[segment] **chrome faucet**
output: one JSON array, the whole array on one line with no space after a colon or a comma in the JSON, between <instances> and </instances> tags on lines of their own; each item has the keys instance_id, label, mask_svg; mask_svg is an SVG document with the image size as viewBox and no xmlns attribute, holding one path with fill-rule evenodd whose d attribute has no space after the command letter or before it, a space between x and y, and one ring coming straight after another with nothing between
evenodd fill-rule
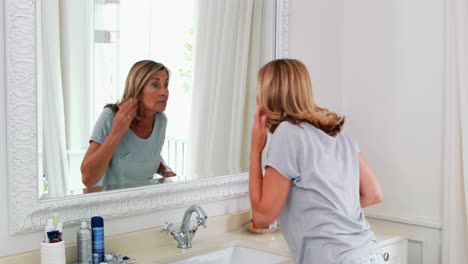
<instances>
[{"instance_id":1,"label":"chrome faucet","mask_svg":"<svg viewBox=\"0 0 468 264\"><path fill-rule=\"evenodd\" d=\"M202 226L206 229L206 223L207 215L204 210L200 206L192 205L186 210L184 214L179 233L172 228L173 224L165 223L165 228L161 229L161 233L166 233L171 235L178 243L178 248L191 248L191 241L199 227ZM190 229L190 225L191 215L195 212L197 215L197 225Z\"/></svg>"}]
</instances>

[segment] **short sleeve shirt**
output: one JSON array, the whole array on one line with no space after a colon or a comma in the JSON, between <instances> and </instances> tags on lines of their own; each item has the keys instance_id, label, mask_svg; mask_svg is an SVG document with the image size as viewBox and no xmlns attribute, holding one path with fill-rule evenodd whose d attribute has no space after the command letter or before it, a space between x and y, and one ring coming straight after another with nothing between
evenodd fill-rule
<instances>
[{"instance_id":1,"label":"short sleeve shirt","mask_svg":"<svg viewBox=\"0 0 468 264\"><path fill-rule=\"evenodd\" d=\"M282 174L285 178L292 180L291 188L285 205L280 215L279 223L289 247L297 263L339 263L339 259L344 258L347 253L364 245L374 238L360 206L359 185L359 177L358 146L350 137L341 132L335 137L330 136L314 126L304 122L297 125L285 121L280 124L272 135L267 154L266 166L272 167Z\"/></svg>"},{"instance_id":2,"label":"short sleeve shirt","mask_svg":"<svg viewBox=\"0 0 468 264\"><path fill-rule=\"evenodd\" d=\"M156 114L152 134L146 139L139 138L130 128L122 137L109 163L107 170L101 179L96 185L115 186L128 186L144 184L148 179L151 179L158 169L161 159L161 152L165 139L165 135L167 122L167 118L165 114L161 112ZM92 134L90 140L102 144L107 137L112 127L114 116L114 112L109 108L105 108L98 119L95 126Z\"/></svg>"}]
</instances>

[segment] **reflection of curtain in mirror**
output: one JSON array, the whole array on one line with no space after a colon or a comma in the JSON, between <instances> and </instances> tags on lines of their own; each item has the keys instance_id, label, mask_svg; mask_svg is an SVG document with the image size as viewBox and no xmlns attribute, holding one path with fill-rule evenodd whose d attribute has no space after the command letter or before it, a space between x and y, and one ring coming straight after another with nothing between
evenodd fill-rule
<instances>
[{"instance_id":1,"label":"reflection of curtain in mirror","mask_svg":"<svg viewBox=\"0 0 468 264\"><path fill-rule=\"evenodd\" d=\"M255 101L256 91L256 75L259 68L268 61L274 58L275 32L275 1L267 0L247 0L243 1L219 0L198 0L196 4L196 17L194 83L192 105L190 149L190 169L198 177L221 175L244 172L248 170L251 126L256 105Z\"/></svg>"},{"instance_id":2,"label":"reflection of curtain in mirror","mask_svg":"<svg viewBox=\"0 0 468 264\"><path fill-rule=\"evenodd\" d=\"M93 18L94 16L94 1L70 0L60 0L60 46L62 77L62 87L63 91L65 120L66 136L66 143L70 172L70 177L69 181L71 189L70 191L80 191L82 186L81 173L79 167L83 157L89 145L89 139L94 123L94 89L104 89L101 87L94 87L93 82L93 66L94 24Z\"/></svg>"},{"instance_id":3,"label":"reflection of curtain in mirror","mask_svg":"<svg viewBox=\"0 0 468 264\"><path fill-rule=\"evenodd\" d=\"M41 0L41 20L40 31L38 31L38 38L41 42L38 58L38 75L41 76L40 83L38 83L40 92L39 99L41 100L42 110L41 116L43 121L42 125L43 133L42 131L43 158L43 172L47 177L49 184L49 197L56 197L66 195L68 187L68 163L66 149L65 131L64 110L61 69L60 54L59 1L60 0Z\"/></svg>"},{"instance_id":4,"label":"reflection of curtain in mirror","mask_svg":"<svg viewBox=\"0 0 468 264\"><path fill-rule=\"evenodd\" d=\"M42 128L43 138L42 147L44 155L43 169L49 184L49 197L58 197L70 194L69 183L72 181L81 183L81 177L74 179L69 178L70 157L76 152L85 151L88 145L89 135L92 124L92 113L91 81L92 49L92 21L88 22L92 14L92 2L77 0L72 1L50 0L41 0L40 20L40 30L38 36L41 48L38 55L38 70L41 102L42 110Z\"/></svg>"},{"instance_id":5,"label":"reflection of curtain in mirror","mask_svg":"<svg viewBox=\"0 0 468 264\"><path fill-rule=\"evenodd\" d=\"M89 136L94 125L93 100L93 58L94 24L93 19L94 15L93 11L94 1L70 0L60 0L60 49L61 57L62 77L65 111L67 149L71 152L84 151L89 147Z\"/></svg>"}]
</instances>

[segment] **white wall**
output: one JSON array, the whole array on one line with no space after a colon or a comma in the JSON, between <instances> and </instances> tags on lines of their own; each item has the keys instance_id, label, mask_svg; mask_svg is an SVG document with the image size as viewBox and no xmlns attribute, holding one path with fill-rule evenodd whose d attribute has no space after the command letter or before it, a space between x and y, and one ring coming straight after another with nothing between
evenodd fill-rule
<instances>
[{"instance_id":1,"label":"white wall","mask_svg":"<svg viewBox=\"0 0 468 264\"><path fill-rule=\"evenodd\" d=\"M368 211L379 215L388 215L394 218L405 218L435 226L441 226L441 177L442 130L443 24L443 0L419 0L407 1L403 0L383 1L360 0L345 3L345 25L343 71L343 106L348 117L348 126L361 143L362 150L382 180L386 198L383 204Z\"/></svg>"},{"instance_id":2,"label":"white wall","mask_svg":"<svg viewBox=\"0 0 468 264\"><path fill-rule=\"evenodd\" d=\"M366 211L367 215L375 218L370 221L393 228L406 230L414 234L409 243L409 263L440 263L440 248L442 205L441 173L442 134L443 20L444 0L384 1L367 0L345 1L296 0L290 2L290 57L301 59L308 67L311 73L317 103L346 115L345 129L357 139L363 153L380 179L385 193L385 202Z\"/></svg>"},{"instance_id":3,"label":"white wall","mask_svg":"<svg viewBox=\"0 0 468 264\"><path fill-rule=\"evenodd\" d=\"M341 91L342 60L343 26L343 0L330 1L310 0L291 0L289 3L289 57L299 59L305 63L311 74L314 96L317 104L338 112L342 112Z\"/></svg>"}]
</instances>

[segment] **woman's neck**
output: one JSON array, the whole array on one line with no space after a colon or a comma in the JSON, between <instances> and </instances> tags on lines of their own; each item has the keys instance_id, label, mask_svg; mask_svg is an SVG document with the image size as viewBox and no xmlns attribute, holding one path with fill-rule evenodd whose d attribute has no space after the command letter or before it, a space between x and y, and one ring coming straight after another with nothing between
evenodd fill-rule
<instances>
[{"instance_id":1,"label":"woman's neck","mask_svg":"<svg viewBox=\"0 0 468 264\"><path fill-rule=\"evenodd\" d=\"M153 129L156 117L156 113L151 115L141 116L137 116L132 122L130 126L130 128L133 132L136 135L141 138L146 139L150 137L153 131Z\"/></svg>"},{"instance_id":2,"label":"woman's neck","mask_svg":"<svg viewBox=\"0 0 468 264\"><path fill-rule=\"evenodd\" d=\"M156 116L156 114L151 114L153 115L137 115L134 119L132 123L133 127L142 128L152 128L154 124Z\"/></svg>"}]
</instances>

